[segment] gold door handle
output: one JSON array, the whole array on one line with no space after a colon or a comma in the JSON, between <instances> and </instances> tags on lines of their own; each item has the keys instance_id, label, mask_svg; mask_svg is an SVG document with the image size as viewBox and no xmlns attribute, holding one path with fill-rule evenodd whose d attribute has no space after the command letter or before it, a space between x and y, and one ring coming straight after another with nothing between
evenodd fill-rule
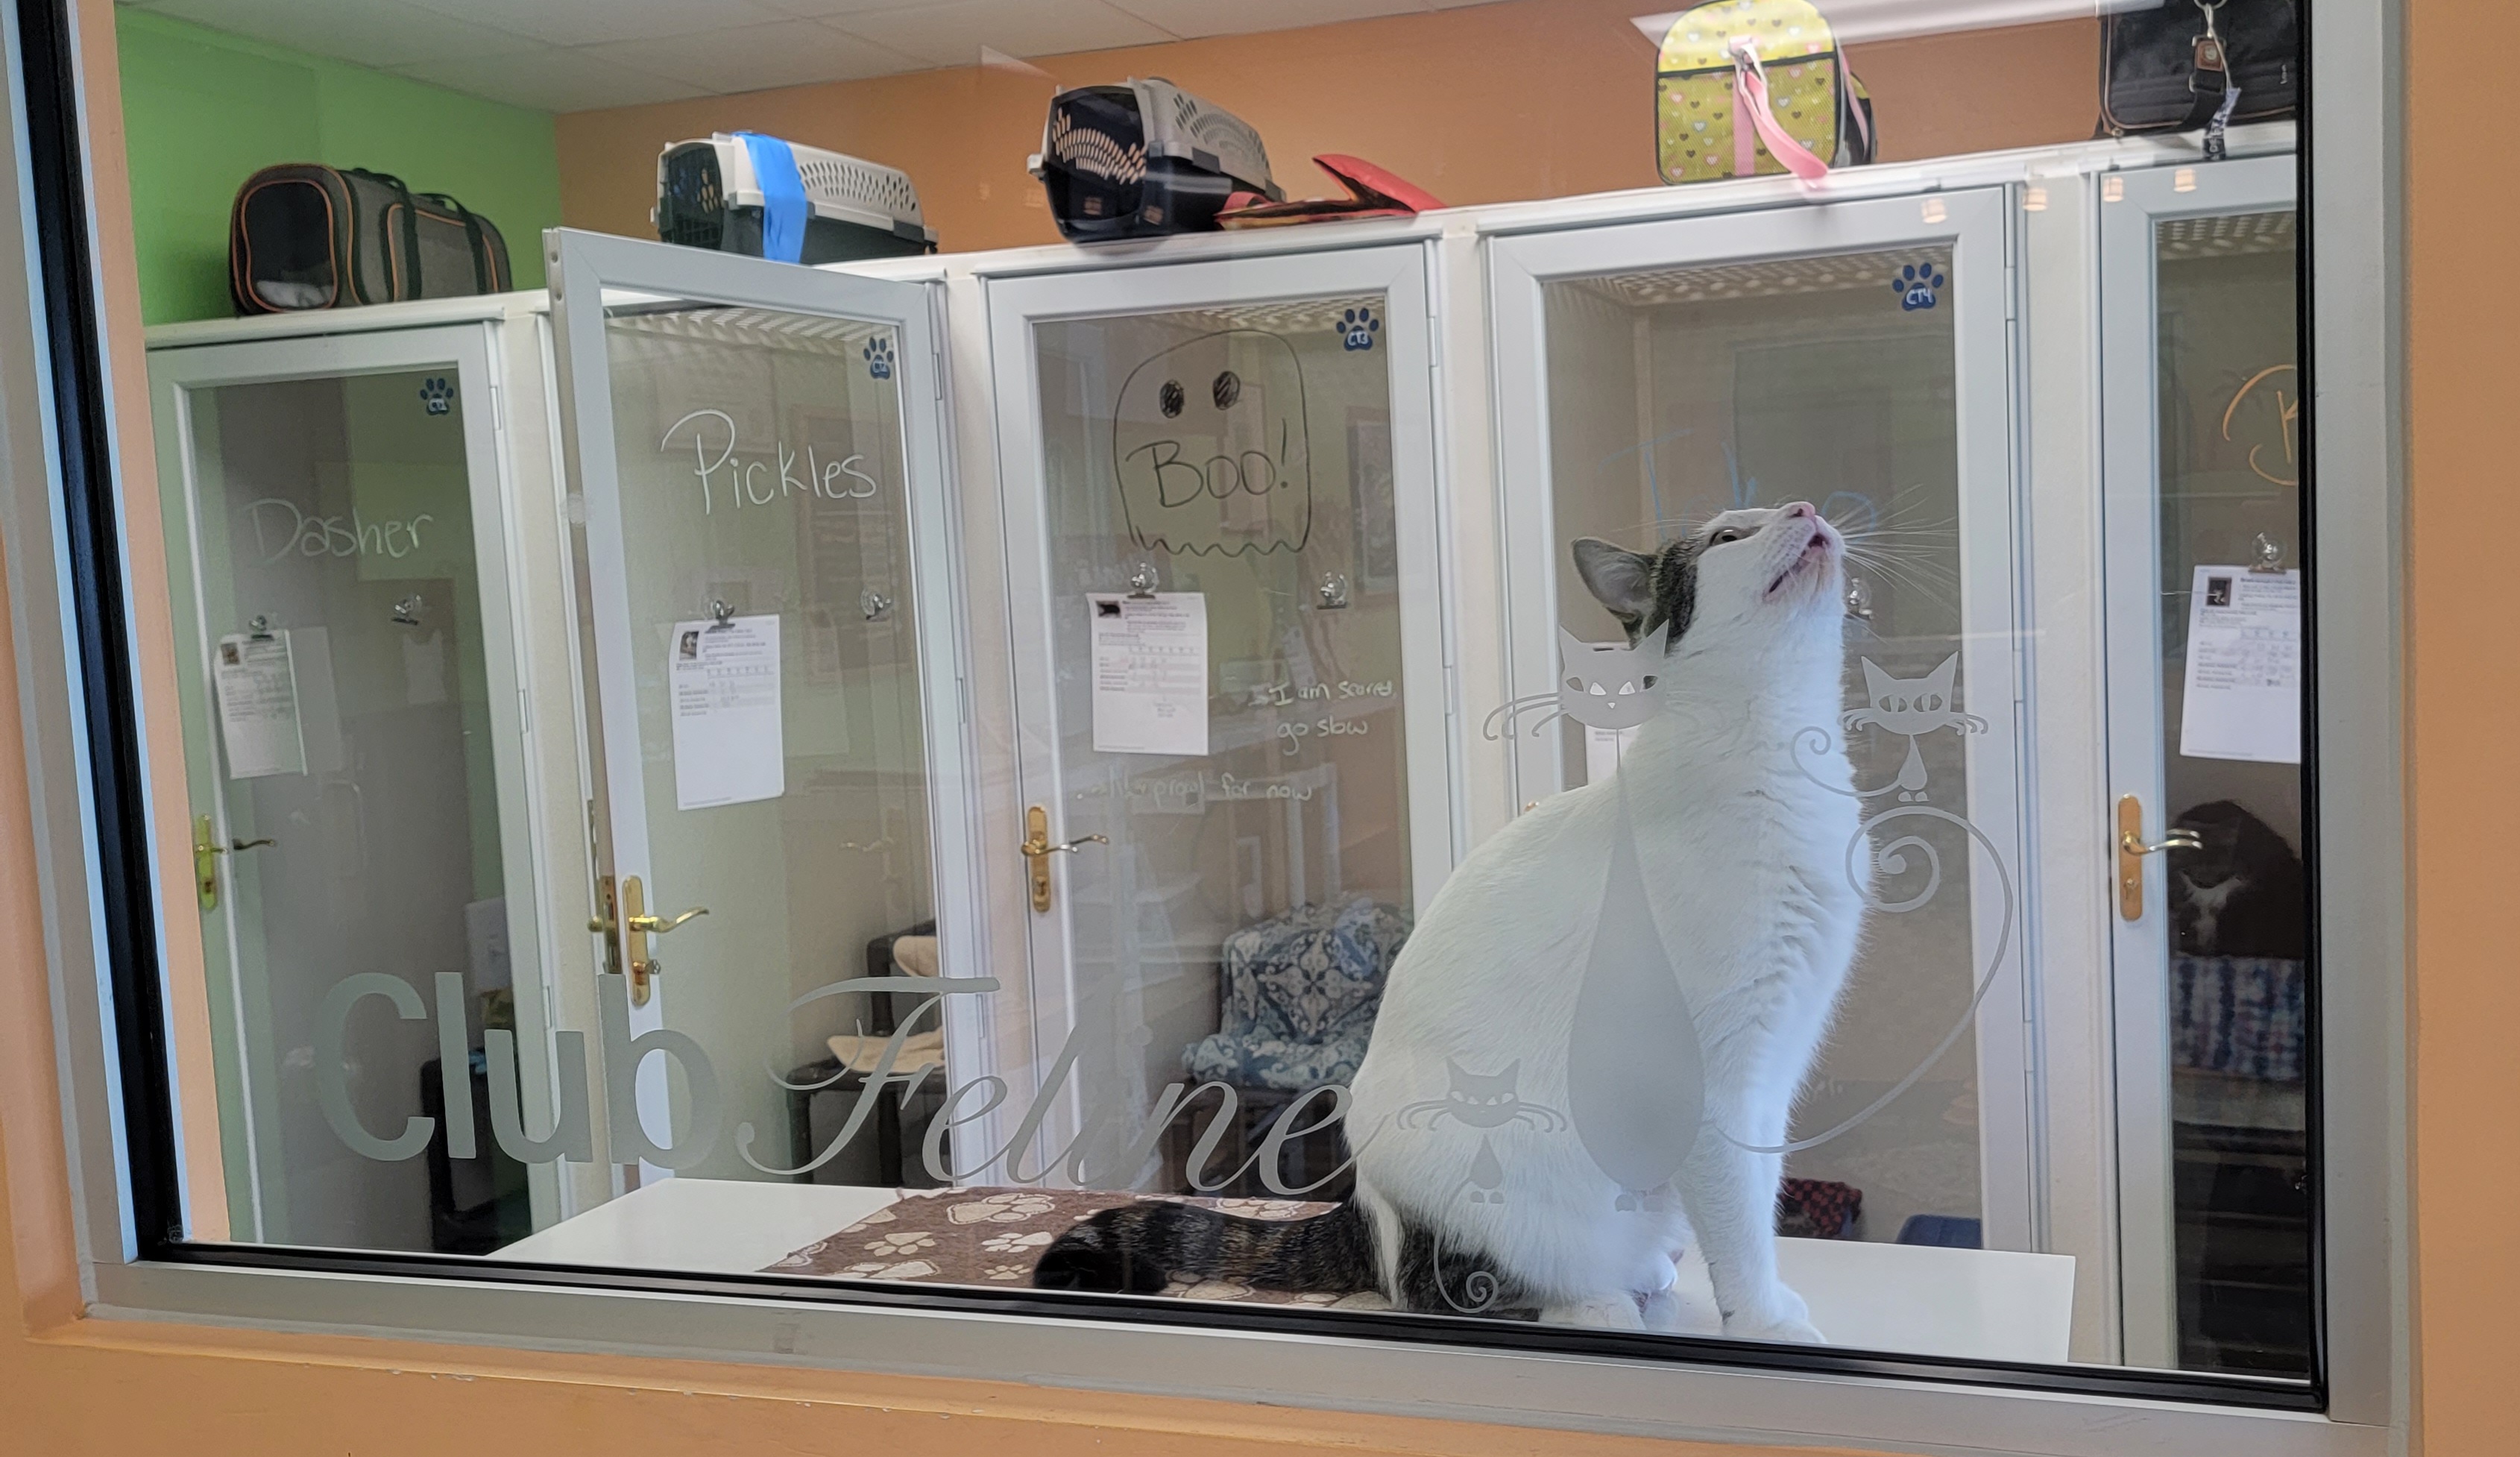
<instances>
[{"instance_id":1,"label":"gold door handle","mask_svg":"<svg viewBox=\"0 0 2520 1457\"><path fill-rule=\"evenodd\" d=\"M638 876L621 877L617 890L618 920L601 915L587 922L589 932L609 938L618 933L622 968L628 977L630 1001L633 1006L645 1006L652 995L652 980L663 972L661 960L649 954L648 936L667 933L709 912L705 906L692 908L667 919L646 913L643 883Z\"/></svg>"},{"instance_id":2,"label":"gold door handle","mask_svg":"<svg viewBox=\"0 0 2520 1457\"><path fill-rule=\"evenodd\" d=\"M194 848L197 888L200 907L204 911L214 910L218 904L217 865L216 856L223 851L213 839L214 826L210 815L197 816Z\"/></svg>"},{"instance_id":3,"label":"gold door handle","mask_svg":"<svg viewBox=\"0 0 2520 1457\"><path fill-rule=\"evenodd\" d=\"M2142 837L2142 809L2139 797L2129 794L2119 800L2117 853L2119 907L2123 920L2138 921L2143 916L2143 857L2176 849L2201 849L2202 840L2194 831L2173 829L2158 842L2146 843Z\"/></svg>"},{"instance_id":4,"label":"gold door handle","mask_svg":"<svg viewBox=\"0 0 2520 1457\"><path fill-rule=\"evenodd\" d=\"M204 815L196 818L194 845L197 890L200 906L205 912L218 906L217 856L277 844L274 839L233 840L226 846L216 843L213 819Z\"/></svg>"},{"instance_id":5,"label":"gold door handle","mask_svg":"<svg viewBox=\"0 0 2520 1457\"><path fill-rule=\"evenodd\" d=\"M1049 839L1047 809L1040 804L1027 807L1025 822L1027 836L1017 848L1028 862L1031 907L1037 913L1050 911L1052 905L1051 857L1060 853L1073 853L1086 843L1109 844L1108 839L1101 835L1089 835L1059 843L1052 843Z\"/></svg>"}]
</instances>

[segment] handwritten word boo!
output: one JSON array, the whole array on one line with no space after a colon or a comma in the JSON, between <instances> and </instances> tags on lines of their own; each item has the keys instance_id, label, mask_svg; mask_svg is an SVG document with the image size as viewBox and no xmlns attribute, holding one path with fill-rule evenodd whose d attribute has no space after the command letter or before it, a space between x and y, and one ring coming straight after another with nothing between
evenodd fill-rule
<instances>
[{"instance_id":1,"label":"handwritten word boo!","mask_svg":"<svg viewBox=\"0 0 2520 1457\"><path fill-rule=\"evenodd\" d=\"M315 517L307 515L287 498L261 498L242 508L252 522L258 546L266 563L291 555L342 558L365 556L400 559L421 548L420 526L434 520L431 514L420 513L406 521L368 522L355 510L345 516ZM291 518L285 530L279 529L278 512ZM278 547L271 544L275 533L281 538Z\"/></svg>"},{"instance_id":2,"label":"handwritten word boo!","mask_svg":"<svg viewBox=\"0 0 2520 1457\"><path fill-rule=\"evenodd\" d=\"M881 489L877 478L856 468L866 457L857 453L835 462L820 462L811 444L805 450L803 479L792 474L798 458L784 442L777 445L776 483L760 484L760 478L772 470L769 461L733 462L739 441L733 418L725 410L705 409L689 413L670 426L659 442L659 451L672 448L677 433L690 427L698 478L702 488L704 516L713 512L716 487L720 479L730 488L736 507L766 505L799 491L831 500L861 500L876 497ZM723 440L713 442L710 423L723 431Z\"/></svg>"}]
</instances>

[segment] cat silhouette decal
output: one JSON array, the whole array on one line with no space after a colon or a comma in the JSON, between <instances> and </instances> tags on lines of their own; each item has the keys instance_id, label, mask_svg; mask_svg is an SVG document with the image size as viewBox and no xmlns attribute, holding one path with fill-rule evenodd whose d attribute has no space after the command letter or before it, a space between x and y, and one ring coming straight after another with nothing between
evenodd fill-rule
<instances>
[{"instance_id":1,"label":"cat silhouette decal","mask_svg":"<svg viewBox=\"0 0 2520 1457\"><path fill-rule=\"evenodd\" d=\"M1861 660L1870 702L1842 715L1842 727L1850 735L1859 728L1875 727L1909 738L1908 754L1896 781L1899 802L1922 801L1927 796L1928 777L1917 743L1922 736L1947 727L1962 734L1987 732L1986 719L1958 710L1954 683L1958 657L1955 653L1921 678L1896 678L1868 659Z\"/></svg>"},{"instance_id":2,"label":"cat silhouette decal","mask_svg":"<svg viewBox=\"0 0 2520 1457\"><path fill-rule=\"evenodd\" d=\"M1660 711L1663 700L1657 691L1668 640L1659 633L1640 644L1585 642L1561 626L1558 630L1561 663L1558 687L1552 693L1519 698L1492 711L1482 732L1489 740L1497 740L1500 720L1508 735L1519 715L1544 707L1552 710L1529 725L1533 736L1561 716L1603 730L1636 729Z\"/></svg>"}]
</instances>

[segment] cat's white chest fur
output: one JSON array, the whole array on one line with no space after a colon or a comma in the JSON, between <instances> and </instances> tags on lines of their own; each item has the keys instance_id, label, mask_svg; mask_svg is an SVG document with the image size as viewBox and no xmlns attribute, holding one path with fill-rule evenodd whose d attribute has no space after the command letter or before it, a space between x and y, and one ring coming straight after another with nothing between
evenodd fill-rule
<instances>
[{"instance_id":1,"label":"cat's white chest fur","mask_svg":"<svg viewBox=\"0 0 2520 1457\"><path fill-rule=\"evenodd\" d=\"M1836 725L1843 659L1833 603L1819 595L1791 614L1772 609L1774 555L1749 560L1747 602L1730 620L1701 621L1668 662L1661 713L1642 728L1613 779L1547 798L1479 848L1425 909L1393 970L1348 1117L1360 1186L1396 1294L1426 1305L1406 1251L1430 1248L1481 1265L1547 1317L1615 1325L1672 1325L1676 1254L1702 1248L1729 1335L1818 1341L1801 1298L1776 1278L1774 1216L1788 1119L1859 944L1870 861ZM1598 942L1646 948L1615 959L1666 1010L1650 1020L1603 1020L1598 1001L1579 1011ZM1651 929L1605 890L1621 840L1634 845L1634 886ZM1501 1079L1530 1116L1498 1117ZM1640 1172L1668 1177L1653 1188L1626 1187ZM1618 1098L1603 1101L1605 1055ZM1436 1296L1462 1309L1449 1284Z\"/></svg>"},{"instance_id":2,"label":"cat's white chest fur","mask_svg":"<svg viewBox=\"0 0 2520 1457\"><path fill-rule=\"evenodd\" d=\"M1670 718L1646 727L1616 779L1554 797L1526 814L1445 886L1395 967L1347 1123L1359 1138L1379 1129L1358 1160L1361 1185L1411 1223L1432 1226L1482 1252L1555 1307L1577 1311L1625 1292L1641 1298L1669 1286L1674 1256L1692 1243L1691 1214L1726 1216L1699 1206L1753 1201L1761 1226L1773 1218L1774 1182L1738 1145L1777 1146L1855 950L1864 897L1849 878L1848 851L1858 833L1856 801L1803 773L1831 774L1827 760L1796 766L1789 739L1724 743ZM1576 1003L1602 905L1609 847L1624 826L1633 833L1647 905L1688 1007L1703 1059L1705 1121L1679 1187L1640 1200L1602 1171L1569 1123L1534 1117L1486 1128L1463 1118L1420 1116L1400 1126L1403 1110L1447 1099L1457 1070L1487 1078L1512 1068L1517 1101L1565 1113ZM1485 1143L1503 1176L1495 1190L1478 1189L1470 1176ZM1801 1319L1796 1307L1764 1312L1763 1326ZM1687 1174L1707 1169L1693 1199Z\"/></svg>"}]
</instances>

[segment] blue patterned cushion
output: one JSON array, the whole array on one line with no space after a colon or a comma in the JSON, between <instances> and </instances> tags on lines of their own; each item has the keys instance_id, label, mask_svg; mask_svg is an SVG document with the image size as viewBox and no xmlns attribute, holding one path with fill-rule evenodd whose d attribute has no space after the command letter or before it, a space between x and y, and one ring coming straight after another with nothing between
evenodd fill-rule
<instances>
[{"instance_id":1,"label":"blue patterned cushion","mask_svg":"<svg viewBox=\"0 0 2520 1457\"><path fill-rule=\"evenodd\" d=\"M2305 1022L2303 962L2283 959L2174 956L2171 969L2172 1060L2175 1066L2273 1081L2296 1081L2302 1079Z\"/></svg>"},{"instance_id":2,"label":"blue patterned cushion","mask_svg":"<svg viewBox=\"0 0 2520 1457\"><path fill-rule=\"evenodd\" d=\"M1228 935L1223 944L1221 1030L1185 1051L1184 1068L1193 1078L1290 1091L1351 1079L1365 1052L1389 966L1411 929L1407 914L1361 896L1342 903L1302 907L1274 920L1243 928Z\"/></svg>"}]
</instances>

